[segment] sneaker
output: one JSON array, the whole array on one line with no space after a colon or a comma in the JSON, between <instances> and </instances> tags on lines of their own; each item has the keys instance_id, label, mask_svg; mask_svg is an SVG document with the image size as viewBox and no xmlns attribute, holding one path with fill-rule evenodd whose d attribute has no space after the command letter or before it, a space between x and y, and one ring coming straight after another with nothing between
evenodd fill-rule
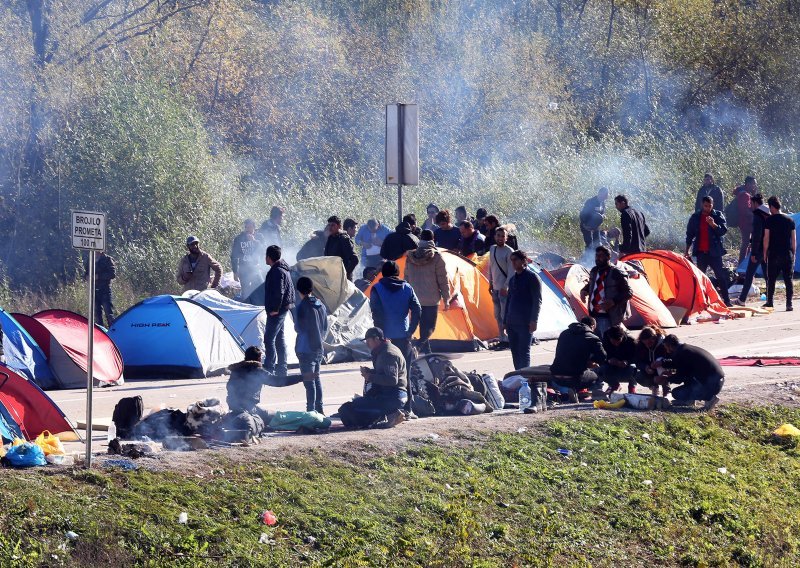
<instances>
[{"instance_id":1,"label":"sneaker","mask_svg":"<svg viewBox=\"0 0 800 568\"><path fill-rule=\"evenodd\" d=\"M506 341L501 341L497 343L493 349L495 351L501 351L509 349L509 343Z\"/></svg>"},{"instance_id":2,"label":"sneaker","mask_svg":"<svg viewBox=\"0 0 800 568\"><path fill-rule=\"evenodd\" d=\"M574 389L568 389L567 393L562 394L562 398L565 403L577 404L579 402L578 395Z\"/></svg>"},{"instance_id":3,"label":"sneaker","mask_svg":"<svg viewBox=\"0 0 800 568\"><path fill-rule=\"evenodd\" d=\"M581 389L577 394L579 400L583 402L590 401L592 400L592 395L589 391L588 389Z\"/></svg>"},{"instance_id":4,"label":"sneaker","mask_svg":"<svg viewBox=\"0 0 800 568\"><path fill-rule=\"evenodd\" d=\"M712 398L707 401L704 405L703 409L706 411L710 411L714 409L720 401L719 397L717 396L713 396Z\"/></svg>"},{"instance_id":5,"label":"sneaker","mask_svg":"<svg viewBox=\"0 0 800 568\"><path fill-rule=\"evenodd\" d=\"M770 302L766 302L760 307L763 308L772 308L774 307L772 303Z\"/></svg>"},{"instance_id":6,"label":"sneaker","mask_svg":"<svg viewBox=\"0 0 800 568\"><path fill-rule=\"evenodd\" d=\"M386 429L391 428L405 421L405 417L404 413L400 410L396 410L375 423L372 427L378 429Z\"/></svg>"},{"instance_id":7,"label":"sneaker","mask_svg":"<svg viewBox=\"0 0 800 568\"><path fill-rule=\"evenodd\" d=\"M732 304L736 306L745 306L746 304L746 302L738 298L732 300Z\"/></svg>"},{"instance_id":8,"label":"sneaker","mask_svg":"<svg viewBox=\"0 0 800 568\"><path fill-rule=\"evenodd\" d=\"M794 311L793 310L793 306L791 305L787 305L786 310L788 312Z\"/></svg>"},{"instance_id":9,"label":"sneaker","mask_svg":"<svg viewBox=\"0 0 800 568\"><path fill-rule=\"evenodd\" d=\"M610 393L614 391L609 391L601 389L593 389L591 392L591 400L596 401L602 400L608 402Z\"/></svg>"},{"instance_id":10,"label":"sneaker","mask_svg":"<svg viewBox=\"0 0 800 568\"><path fill-rule=\"evenodd\" d=\"M420 418L412 411L404 411L404 416L406 420L414 420Z\"/></svg>"}]
</instances>

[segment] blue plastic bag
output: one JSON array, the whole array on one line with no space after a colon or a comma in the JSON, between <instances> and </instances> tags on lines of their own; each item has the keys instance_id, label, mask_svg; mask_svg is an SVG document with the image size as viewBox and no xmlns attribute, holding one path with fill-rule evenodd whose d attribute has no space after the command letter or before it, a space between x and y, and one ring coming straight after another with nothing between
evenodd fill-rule
<instances>
[{"instance_id":1,"label":"blue plastic bag","mask_svg":"<svg viewBox=\"0 0 800 568\"><path fill-rule=\"evenodd\" d=\"M35 444L26 441L25 443L11 447L8 451L5 457L12 466L17 467L22 467L43 466L47 464L44 453L41 447Z\"/></svg>"}]
</instances>

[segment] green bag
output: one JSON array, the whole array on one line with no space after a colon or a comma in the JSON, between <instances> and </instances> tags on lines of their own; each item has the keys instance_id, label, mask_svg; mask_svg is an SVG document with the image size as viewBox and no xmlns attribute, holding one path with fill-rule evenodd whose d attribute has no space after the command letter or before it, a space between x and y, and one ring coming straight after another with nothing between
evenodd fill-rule
<instances>
[{"instance_id":1,"label":"green bag","mask_svg":"<svg viewBox=\"0 0 800 568\"><path fill-rule=\"evenodd\" d=\"M331 420L322 414L315 412L289 411L277 411L269 424L269 428L274 430L289 431L296 431L301 428L312 429L310 430L328 429L331 425Z\"/></svg>"}]
</instances>

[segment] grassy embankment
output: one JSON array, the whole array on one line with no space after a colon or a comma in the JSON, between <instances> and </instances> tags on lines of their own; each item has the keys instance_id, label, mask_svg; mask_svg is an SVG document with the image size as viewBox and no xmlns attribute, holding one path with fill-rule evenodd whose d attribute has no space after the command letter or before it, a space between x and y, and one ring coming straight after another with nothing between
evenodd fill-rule
<instances>
[{"instance_id":1,"label":"grassy embankment","mask_svg":"<svg viewBox=\"0 0 800 568\"><path fill-rule=\"evenodd\" d=\"M528 566L560 564L573 565L797 566L800 559L800 451L769 442L769 432L785 420L800 424L800 410L728 407L711 416L686 415L548 420L524 433L469 436L451 448L424 442L394 454L368 446L343 454L306 453L283 457L254 455L253 463L233 463L221 452L213 475L96 470L4 472L0 481L4 501L0 539L0 562L3 566L50 565L256 566L321 565ZM265 508L276 512L278 525L269 529L257 520ZM179 512L188 511L188 525L177 524ZM574 450L571 458L559 455L558 447ZM64 534L71 529L80 537L68 542ZM258 543L263 531L269 536L267 543Z\"/></svg>"}]
</instances>

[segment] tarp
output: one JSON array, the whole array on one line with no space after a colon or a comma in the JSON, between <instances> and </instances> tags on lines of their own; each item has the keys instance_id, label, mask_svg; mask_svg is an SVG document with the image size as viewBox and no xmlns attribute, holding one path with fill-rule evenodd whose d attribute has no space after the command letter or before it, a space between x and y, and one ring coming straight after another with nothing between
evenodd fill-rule
<instances>
[{"instance_id":1,"label":"tarp","mask_svg":"<svg viewBox=\"0 0 800 568\"><path fill-rule=\"evenodd\" d=\"M637 253L624 256L621 260L628 262L639 261L643 267L649 284L672 314L676 322L683 322L695 317L707 315L711 317L728 316L732 313L725 305L710 279L695 266L692 262L682 255L672 251L656 250L647 252Z\"/></svg>"},{"instance_id":2,"label":"tarp","mask_svg":"<svg viewBox=\"0 0 800 568\"><path fill-rule=\"evenodd\" d=\"M737 272L741 273L745 273L747 269L749 256L746 256L742 261L737 268ZM788 215L794 220L796 228L796 232L800 234L800 213ZM800 273L800 255L796 255L795 259L794 272L796 274ZM756 275L760 277L764 277L760 264L756 271Z\"/></svg>"},{"instance_id":3,"label":"tarp","mask_svg":"<svg viewBox=\"0 0 800 568\"><path fill-rule=\"evenodd\" d=\"M498 337L499 331L494 316L493 307L488 281L475 264L463 257L442 249L436 249L443 255L451 288L458 296L457 303L445 312L443 302L440 302L436 326L431 339L431 349L444 352L467 351L475 351L485 346L484 342ZM397 262L403 278L405 274L406 256L402 256ZM368 297L372 288L382 277L380 273L365 292Z\"/></svg>"},{"instance_id":4,"label":"tarp","mask_svg":"<svg viewBox=\"0 0 800 568\"><path fill-rule=\"evenodd\" d=\"M56 379L60 388L80 388L86 386L86 374L88 366L87 340L88 334L88 321L84 316L65 310L46 310L30 316L19 314L13 314L14 318L21 324L41 348ZM110 383L116 382L122 377L123 369L122 357L114 344L102 328L96 325L93 331L94 338L93 377L98 381Z\"/></svg>"},{"instance_id":5,"label":"tarp","mask_svg":"<svg viewBox=\"0 0 800 568\"><path fill-rule=\"evenodd\" d=\"M325 351L325 359L327 363L335 363L349 361L362 361L371 359L371 355L363 339L367 330L373 326L372 314L367 296L348 281L348 289L352 291L350 296L334 313L328 316L329 328L323 343Z\"/></svg>"},{"instance_id":6,"label":"tarp","mask_svg":"<svg viewBox=\"0 0 800 568\"><path fill-rule=\"evenodd\" d=\"M3 348L6 365L29 379L34 381L43 389L58 388L58 383L47 363L47 358L38 344L13 316L0 308L0 323L3 333Z\"/></svg>"},{"instance_id":7,"label":"tarp","mask_svg":"<svg viewBox=\"0 0 800 568\"><path fill-rule=\"evenodd\" d=\"M800 366L800 357L747 357L730 356L719 359L720 366L755 366L759 367L772 366Z\"/></svg>"},{"instance_id":8,"label":"tarp","mask_svg":"<svg viewBox=\"0 0 800 568\"><path fill-rule=\"evenodd\" d=\"M0 366L0 402L7 412L11 419L19 428L24 438L28 440L33 440L41 433L46 430L56 435L63 441L76 441L80 438L59 408L35 383L27 380L7 367Z\"/></svg>"},{"instance_id":9,"label":"tarp","mask_svg":"<svg viewBox=\"0 0 800 568\"><path fill-rule=\"evenodd\" d=\"M223 373L229 365L243 360L243 341L225 323L221 317L208 308L189 299L179 296L162 295L147 299L131 307L117 318L108 333L118 347L125 362L126 378L158 378L168 376L184 378L198 378Z\"/></svg>"}]
</instances>

